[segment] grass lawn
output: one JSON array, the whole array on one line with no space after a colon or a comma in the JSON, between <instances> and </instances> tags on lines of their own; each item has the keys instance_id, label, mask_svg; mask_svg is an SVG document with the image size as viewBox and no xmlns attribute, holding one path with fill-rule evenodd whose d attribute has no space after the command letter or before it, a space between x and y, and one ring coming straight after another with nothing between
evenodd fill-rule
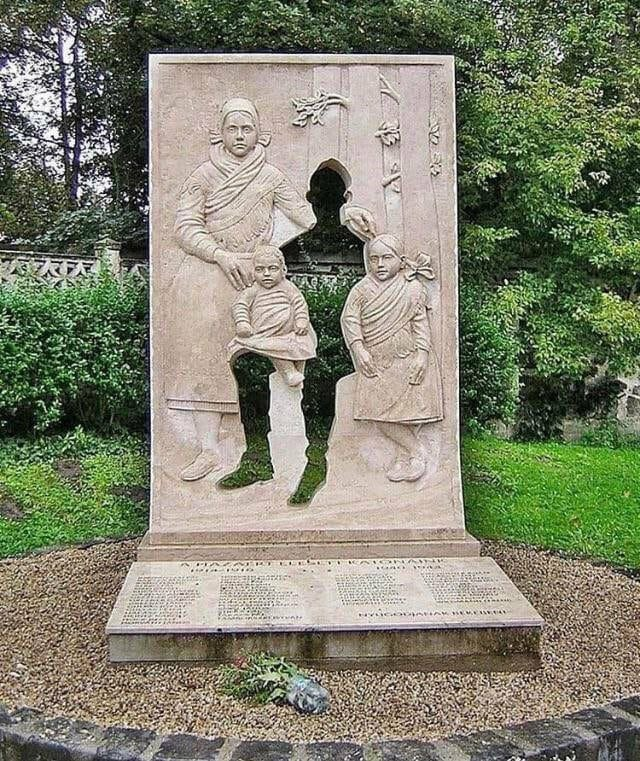
<instances>
[{"instance_id":1,"label":"grass lawn","mask_svg":"<svg viewBox=\"0 0 640 761\"><path fill-rule=\"evenodd\" d=\"M462 453L464 493L468 528L471 533L481 538L499 538L601 559L617 565L640 568L640 448L614 449L553 443L514 443L487 438L464 440Z\"/></svg>"},{"instance_id":2,"label":"grass lawn","mask_svg":"<svg viewBox=\"0 0 640 761\"><path fill-rule=\"evenodd\" d=\"M102 439L77 430L65 436L53 436L34 442L0 441L0 558L47 547L139 534L146 529L148 510L148 459L143 442L133 437Z\"/></svg>"},{"instance_id":3,"label":"grass lawn","mask_svg":"<svg viewBox=\"0 0 640 761\"><path fill-rule=\"evenodd\" d=\"M630 567L640 568L640 448L613 449L550 443L526 444L507 442L488 437L463 440L463 479L468 527L472 534L482 538L499 538L583 555ZM64 436L53 436L34 442L0 440L0 558L46 547L142 533L147 525L148 458L143 440L132 437L101 438L78 430ZM224 480L229 489L270 475L266 437L254 437L239 472ZM324 476L324 442L314 439L308 451L310 462L294 501L306 502Z\"/></svg>"}]
</instances>

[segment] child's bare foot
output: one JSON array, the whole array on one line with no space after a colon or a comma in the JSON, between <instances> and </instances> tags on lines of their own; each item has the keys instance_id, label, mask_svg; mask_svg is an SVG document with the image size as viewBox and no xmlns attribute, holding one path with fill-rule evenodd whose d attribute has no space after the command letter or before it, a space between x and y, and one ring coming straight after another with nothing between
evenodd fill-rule
<instances>
[{"instance_id":1,"label":"child's bare foot","mask_svg":"<svg viewBox=\"0 0 640 761\"><path fill-rule=\"evenodd\" d=\"M284 374L285 380L288 386L294 388L302 385L305 376L300 372L293 370L294 371L289 371Z\"/></svg>"}]
</instances>

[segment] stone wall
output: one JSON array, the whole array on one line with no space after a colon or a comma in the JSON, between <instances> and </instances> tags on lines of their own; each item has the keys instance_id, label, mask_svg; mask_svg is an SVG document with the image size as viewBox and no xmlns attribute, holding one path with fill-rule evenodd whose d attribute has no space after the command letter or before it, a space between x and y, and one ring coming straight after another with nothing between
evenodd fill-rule
<instances>
[{"instance_id":1,"label":"stone wall","mask_svg":"<svg viewBox=\"0 0 640 761\"><path fill-rule=\"evenodd\" d=\"M57 287L65 287L74 283L79 278L96 273L104 262L114 274L130 273L148 279L149 267L147 258L121 256L120 243L106 240L98 244L93 255L79 255L16 249L0 249L0 285L13 283L19 276L27 274L39 281ZM291 279L299 285L314 287L321 282L325 284L338 284L346 279L352 279L362 275L363 268L354 265L338 266L327 264L312 265L299 261L294 261L290 266Z\"/></svg>"},{"instance_id":2,"label":"stone wall","mask_svg":"<svg viewBox=\"0 0 640 761\"><path fill-rule=\"evenodd\" d=\"M618 399L617 418L628 432L640 434L640 376L624 377L619 378L622 388Z\"/></svg>"},{"instance_id":3,"label":"stone wall","mask_svg":"<svg viewBox=\"0 0 640 761\"><path fill-rule=\"evenodd\" d=\"M637 761L640 757L640 696L627 698L600 708L585 709L557 719L544 719L467 735L457 735L431 742L410 740L373 742L362 745L346 742L293 743L274 741L243 741L223 737L208 738L185 734L160 735L151 730L116 727L103 728L89 722L62 718L46 718L41 712L23 708L11 713L0 705L0 760L5 761L145 761L489 761Z\"/></svg>"}]
</instances>

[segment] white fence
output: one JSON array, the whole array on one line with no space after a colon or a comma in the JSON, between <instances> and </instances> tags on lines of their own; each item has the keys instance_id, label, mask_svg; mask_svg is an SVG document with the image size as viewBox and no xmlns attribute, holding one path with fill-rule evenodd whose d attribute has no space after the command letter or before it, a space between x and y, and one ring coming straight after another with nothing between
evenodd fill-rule
<instances>
[{"instance_id":1,"label":"white fence","mask_svg":"<svg viewBox=\"0 0 640 761\"><path fill-rule=\"evenodd\" d=\"M116 275L127 273L147 279L149 274L148 261L137 259L121 258L119 244L105 239L96 246L94 254L83 256L45 252L6 250L0 249L0 284L10 284L20 277L27 275L38 281L56 287L65 287L74 283L79 278L96 273L105 265ZM292 272L290 276L297 285L312 288L320 285L336 287L353 280L359 273L357 269L347 266L338 273L331 272L329 267L316 270L317 271Z\"/></svg>"},{"instance_id":2,"label":"white fence","mask_svg":"<svg viewBox=\"0 0 640 761\"><path fill-rule=\"evenodd\" d=\"M116 275L128 273L144 278L148 278L148 263L137 259L120 258L120 245L106 239L97 244L93 255L83 256L46 252L6 250L0 249L0 284L11 284L21 277L25 276L54 287L66 287L75 283L79 278L96 273L105 265Z\"/></svg>"}]
</instances>

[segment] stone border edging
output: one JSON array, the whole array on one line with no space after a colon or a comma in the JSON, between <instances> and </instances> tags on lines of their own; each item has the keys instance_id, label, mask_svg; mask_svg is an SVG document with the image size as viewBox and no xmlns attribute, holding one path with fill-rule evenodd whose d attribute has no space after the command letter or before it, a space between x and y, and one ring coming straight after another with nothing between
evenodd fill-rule
<instances>
[{"instance_id":1,"label":"stone border edging","mask_svg":"<svg viewBox=\"0 0 640 761\"><path fill-rule=\"evenodd\" d=\"M457 735L434 741L382 741L360 744L344 742L293 743L274 741L248 741L183 734L160 735L153 731L120 727L103 728L89 722L59 718L46 718L41 711L25 708L10 712L0 704L0 761L395 761L638 761L640 757L640 694L597 708L587 708L560 718L531 721L497 730L482 731L467 736Z\"/></svg>"}]
</instances>

